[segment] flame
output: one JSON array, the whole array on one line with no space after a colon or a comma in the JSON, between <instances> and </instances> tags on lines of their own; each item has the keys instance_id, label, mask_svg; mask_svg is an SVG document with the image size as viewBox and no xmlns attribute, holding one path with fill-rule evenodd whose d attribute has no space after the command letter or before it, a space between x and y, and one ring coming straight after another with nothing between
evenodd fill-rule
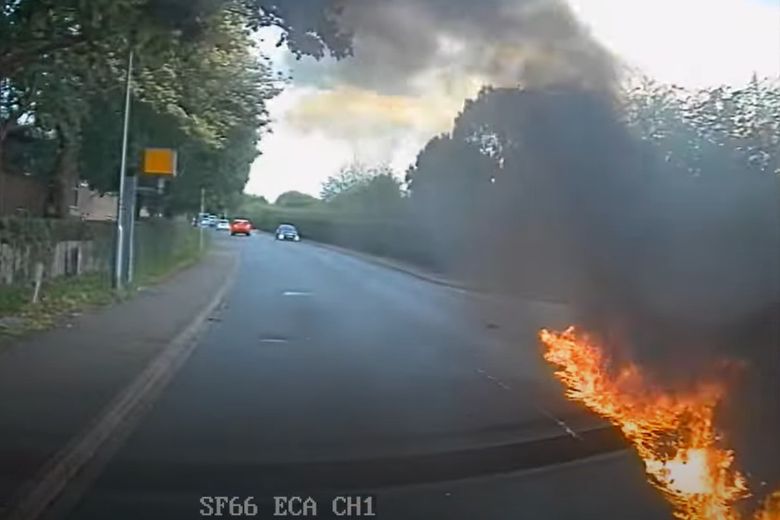
<instances>
[{"instance_id":1,"label":"flame","mask_svg":"<svg viewBox=\"0 0 780 520\"><path fill-rule=\"evenodd\" d=\"M734 452L721 445L721 438L714 424L716 407L724 396L725 388L719 383L704 382L690 390L675 391L662 388L650 381L634 363L616 368L591 338L570 327L562 332L540 331L540 339L546 347L543 358L557 367L555 375L566 387L566 396L585 405L617 426L642 459L649 480L674 507L676 517L685 520L739 520L743 518L735 506L741 500L750 496L746 479L734 466ZM754 516L754 520L780 520L780 490L768 497L760 511Z\"/></svg>"}]
</instances>

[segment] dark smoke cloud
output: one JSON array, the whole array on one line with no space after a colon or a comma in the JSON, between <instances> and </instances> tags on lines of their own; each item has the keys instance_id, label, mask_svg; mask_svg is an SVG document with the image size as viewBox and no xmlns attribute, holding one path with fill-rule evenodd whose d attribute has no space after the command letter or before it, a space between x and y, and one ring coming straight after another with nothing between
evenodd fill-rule
<instances>
[{"instance_id":1,"label":"dark smoke cloud","mask_svg":"<svg viewBox=\"0 0 780 520\"><path fill-rule=\"evenodd\" d=\"M665 154L631 133L611 96L573 87L527 90L500 90L483 97L470 108L463 121L480 111L488 131L497 131L515 144L508 147L496 194L485 211L480 229L495 230L460 260L486 266L482 273L502 286L522 291L534 282L538 291L548 284L573 306L579 326L600 338L615 360L637 362L654 380L678 390L714 377L725 382L730 392L719 418L743 465L761 478L780 484L780 446L770 440L780 435L780 210L780 181L776 175L751 169L746 158L727 146L705 146L699 151L705 158L699 175L666 160ZM741 368L725 369L723 359L743 361Z\"/></svg>"},{"instance_id":2,"label":"dark smoke cloud","mask_svg":"<svg viewBox=\"0 0 780 520\"><path fill-rule=\"evenodd\" d=\"M562 86L533 90L498 89L482 97L467 109L455 134L463 136L475 128L502 136L504 143L504 166L497 176L496 193L485 209L484 219L501 224L476 257L464 259L476 263L484 261L484 251L492 251L496 270L508 285L523 274L523 259L536 255L556 256L557 266L540 264L539 269L566 280L567 298L577 307L583 324L611 338L622 348L635 348L634 356L650 366L657 360L663 373L686 372L685 364L702 362L701 355L746 351L748 345L736 345L724 334L727 328L765 311L780 300L780 187L777 176L749 168L747 160L726 146L702 147L702 171L697 174L666 160L665 154L633 133L610 94ZM521 241L504 243L508 236L525 237L531 232L542 239L538 251L521 245Z\"/></svg>"},{"instance_id":3,"label":"dark smoke cloud","mask_svg":"<svg viewBox=\"0 0 780 520\"><path fill-rule=\"evenodd\" d=\"M342 82L384 93L404 94L419 90L416 80L433 70L441 70L450 81L460 81L477 76L488 84L506 86L548 81L564 77L601 86L611 83L614 74L611 56L591 38L575 18L566 4L556 0L341 0L339 22L343 30L354 35L354 56L333 65L327 72L333 82Z\"/></svg>"}]
</instances>

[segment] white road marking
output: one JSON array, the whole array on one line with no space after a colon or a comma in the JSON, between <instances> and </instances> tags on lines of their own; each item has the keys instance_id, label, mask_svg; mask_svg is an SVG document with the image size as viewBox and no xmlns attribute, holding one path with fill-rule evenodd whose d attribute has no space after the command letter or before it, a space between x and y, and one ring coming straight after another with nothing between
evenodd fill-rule
<instances>
[{"instance_id":1,"label":"white road marking","mask_svg":"<svg viewBox=\"0 0 780 520\"><path fill-rule=\"evenodd\" d=\"M110 444L111 439L116 436L129 435L150 405L158 398L167 385L198 345L197 339L209 317L218 307L234 282L238 266L236 261L231 271L206 307L174 338L170 341L132 382L108 406L86 431L80 434L47 462L39 473L14 499L7 512L3 511L7 520L36 520L44 515L46 511L65 490L68 485L91 462L99 458L100 450Z\"/></svg>"},{"instance_id":2,"label":"white road marking","mask_svg":"<svg viewBox=\"0 0 780 520\"><path fill-rule=\"evenodd\" d=\"M311 292L301 291L285 291L284 293L283 291L283 296L309 296L313 294Z\"/></svg>"},{"instance_id":3,"label":"white road marking","mask_svg":"<svg viewBox=\"0 0 780 520\"><path fill-rule=\"evenodd\" d=\"M262 343L288 343L288 340L279 338L266 338L259 341Z\"/></svg>"},{"instance_id":4,"label":"white road marking","mask_svg":"<svg viewBox=\"0 0 780 520\"><path fill-rule=\"evenodd\" d=\"M558 418L544 408L534 403L534 407L541 413L556 423L560 427L569 435L576 439L581 440L581 437L562 420Z\"/></svg>"},{"instance_id":5,"label":"white road marking","mask_svg":"<svg viewBox=\"0 0 780 520\"><path fill-rule=\"evenodd\" d=\"M531 403L537 411L557 424L568 435L576 439L581 440L581 436L562 420L557 417L546 409L535 402ZM498 386L507 391L511 389L511 386L507 384L483 370L478 368L475 371Z\"/></svg>"}]
</instances>

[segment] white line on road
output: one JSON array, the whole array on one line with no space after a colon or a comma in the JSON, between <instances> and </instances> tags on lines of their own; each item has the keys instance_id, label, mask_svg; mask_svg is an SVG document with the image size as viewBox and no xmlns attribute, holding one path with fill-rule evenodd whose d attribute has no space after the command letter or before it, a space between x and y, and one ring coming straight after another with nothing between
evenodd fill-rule
<instances>
[{"instance_id":1,"label":"white line on road","mask_svg":"<svg viewBox=\"0 0 780 520\"><path fill-rule=\"evenodd\" d=\"M285 291L284 293L283 291L283 296L309 296L313 294L311 292L301 291Z\"/></svg>"},{"instance_id":2,"label":"white line on road","mask_svg":"<svg viewBox=\"0 0 780 520\"><path fill-rule=\"evenodd\" d=\"M573 438L581 440L580 434L578 434L562 420L560 419L543 407L539 405L533 397L534 400L531 403L534 408L540 413L557 424L568 435L572 436ZM511 389L511 386L505 383L496 377L489 374L482 369L477 368L475 371L498 386L507 391Z\"/></svg>"},{"instance_id":3,"label":"white line on road","mask_svg":"<svg viewBox=\"0 0 780 520\"><path fill-rule=\"evenodd\" d=\"M10 520L35 520L41 517L66 489L71 482L93 461L97 459L102 449L109 445L113 438L129 433L150 405L159 395L197 346L197 338L208 318L218 307L231 285L238 267L237 261L225 281L204 310L160 352L129 386L125 388L88 429L52 457L35 479L17 497L5 519Z\"/></svg>"}]
</instances>

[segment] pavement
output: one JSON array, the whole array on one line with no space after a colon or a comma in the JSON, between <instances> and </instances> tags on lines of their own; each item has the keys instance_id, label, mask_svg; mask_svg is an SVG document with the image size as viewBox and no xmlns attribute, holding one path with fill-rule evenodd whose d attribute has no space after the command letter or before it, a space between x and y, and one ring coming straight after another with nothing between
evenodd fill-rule
<instances>
[{"instance_id":1,"label":"pavement","mask_svg":"<svg viewBox=\"0 0 780 520\"><path fill-rule=\"evenodd\" d=\"M304 243L277 242L267 235L217 238L215 251L203 262L128 302L74 319L72 326L32 337L0 355L0 502L9 505L39 480L52 457L76 438L85 438L120 393L132 387L139 374L169 351L171 342L227 288L218 308L188 341L191 348L133 422L120 422L111 436L78 471L72 471L57 502L44 517L73 520L106 518L183 519L217 515L217 495L258 504L258 511L237 506L221 511L221 517L273 517L282 512L273 497L312 496L318 507L317 518L330 518L335 497L359 493L378 518L606 518L670 519L669 509L644 480L639 460L620 450L620 439L600 421L567 401L539 355L536 332L540 326L566 326L568 309L557 304L496 298L437 283L340 251ZM292 514L297 502L287 502Z\"/></svg>"}]
</instances>

